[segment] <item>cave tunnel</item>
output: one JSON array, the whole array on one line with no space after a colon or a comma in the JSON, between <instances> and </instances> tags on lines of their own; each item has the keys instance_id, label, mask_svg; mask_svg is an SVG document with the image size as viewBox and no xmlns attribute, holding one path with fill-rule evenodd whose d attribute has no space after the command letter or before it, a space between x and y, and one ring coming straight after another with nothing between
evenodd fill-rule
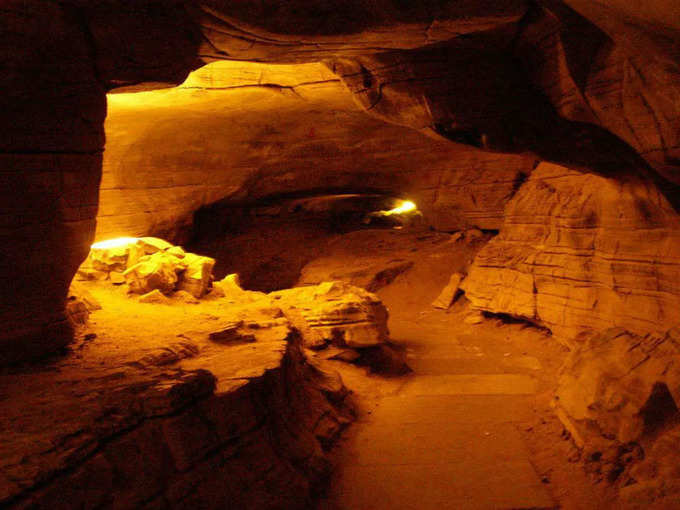
<instances>
[{"instance_id":1,"label":"cave tunnel","mask_svg":"<svg viewBox=\"0 0 680 510\"><path fill-rule=\"evenodd\" d=\"M320 510L563 508L567 509L680 508L680 144L680 8L674 0L654 0L639 6L619 0L421 0L268 0L257 2L214 0L6 0L0 3L0 176L1 180L0 290L0 507L11 509L167 509Z\"/></svg>"}]
</instances>

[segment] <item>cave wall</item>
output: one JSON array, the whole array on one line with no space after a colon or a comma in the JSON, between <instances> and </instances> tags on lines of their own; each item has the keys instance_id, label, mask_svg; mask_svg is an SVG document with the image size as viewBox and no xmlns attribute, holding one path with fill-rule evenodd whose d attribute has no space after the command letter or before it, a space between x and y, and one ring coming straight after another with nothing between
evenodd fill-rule
<instances>
[{"instance_id":1,"label":"cave wall","mask_svg":"<svg viewBox=\"0 0 680 510\"><path fill-rule=\"evenodd\" d=\"M60 348L70 339L69 328L62 311L67 290L76 268L87 254L94 230L104 137L103 123L106 110L104 89L95 72L86 36L72 15L54 2L9 2L0 4L0 52L3 71L0 75L0 131L0 189L3 195L0 210L0 307L3 326L0 336L0 363L36 354L45 349L46 337L51 349Z\"/></svg>"},{"instance_id":2,"label":"cave wall","mask_svg":"<svg viewBox=\"0 0 680 510\"><path fill-rule=\"evenodd\" d=\"M339 79L321 64L281 65L273 66L254 63L216 62L194 72L176 89L128 94L110 94L106 124L107 143L104 156L96 239L134 235L159 235L180 241L191 225L193 213L201 206L216 202L245 203L273 196L367 191L407 196L416 202L430 224L444 231L474 226L486 229L500 229L504 205L534 165L533 158L521 155L498 155L428 137L412 129L389 124L365 114Z\"/></svg>"},{"instance_id":3,"label":"cave wall","mask_svg":"<svg viewBox=\"0 0 680 510\"><path fill-rule=\"evenodd\" d=\"M560 340L573 345L585 333L619 326L642 336L650 332L660 335L680 322L680 217L654 185L640 180L621 181L581 172L542 162L506 207L504 224L499 235L490 241L478 254L463 285L466 295L474 307L485 311L522 317L548 327Z\"/></svg>"},{"instance_id":4,"label":"cave wall","mask_svg":"<svg viewBox=\"0 0 680 510\"><path fill-rule=\"evenodd\" d=\"M3 362L53 350L65 343L63 312L66 287L93 238L104 141L105 92L112 89L147 90L182 83L191 71L213 60L246 60L273 63L324 62L339 75L361 107L385 121L415 129L438 140L541 159L610 178L639 177L656 184L673 205L677 206L679 109L678 22L662 1L644 9L612 0L593 3L569 0L576 12L557 0L493 2L430 0L416 4L388 0L340 2L259 2L146 0L139 2L70 0L66 1L6 0L0 7L0 43L3 67L1 108L4 137L0 141L3 183L1 273L5 284L0 302L5 328L0 337ZM666 13L667 25L658 24L660 13ZM445 205L450 200L439 197L434 201ZM500 163L489 163L488 169L505 166Z\"/></svg>"}]
</instances>

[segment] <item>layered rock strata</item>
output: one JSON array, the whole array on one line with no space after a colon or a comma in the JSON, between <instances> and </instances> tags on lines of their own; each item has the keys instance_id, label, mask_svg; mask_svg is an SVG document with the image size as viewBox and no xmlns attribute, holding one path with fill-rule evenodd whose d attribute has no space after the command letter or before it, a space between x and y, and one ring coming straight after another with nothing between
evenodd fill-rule
<instances>
[{"instance_id":1,"label":"layered rock strata","mask_svg":"<svg viewBox=\"0 0 680 510\"><path fill-rule=\"evenodd\" d=\"M473 307L488 312L509 314L537 322L551 329L556 336L567 343L577 343L580 334L620 326L636 334L662 333L680 322L680 218L655 186L638 180L622 182L589 174L584 174L555 165L541 164L506 207L505 222L500 234L479 252L462 286Z\"/></svg>"},{"instance_id":2,"label":"layered rock strata","mask_svg":"<svg viewBox=\"0 0 680 510\"><path fill-rule=\"evenodd\" d=\"M570 354L561 370L558 387L554 403L559 417L578 446L583 449L582 458L586 468L596 480L604 479L621 487L619 505L624 508L662 508L674 505L680 493L680 474L677 469L679 404L680 394L680 331L676 328L661 336L637 336L618 327L592 336Z\"/></svg>"},{"instance_id":3,"label":"layered rock strata","mask_svg":"<svg viewBox=\"0 0 680 510\"><path fill-rule=\"evenodd\" d=\"M2 294L3 319L7 326L1 336L3 362L51 351L66 343L64 313L67 286L92 241L104 138L105 92L112 89L145 90L181 83L191 71L212 60L246 60L281 64L325 61L336 70L363 108L393 123L418 129L446 143L453 142L504 152L526 154L609 176L642 175L659 183L668 197L676 196L678 179L678 28L660 26L660 4L653 10L606 1L591 5L578 0L569 0L583 15L556 1L453 2L433 1L422 4L354 1L339 8L333 3L272 1L256 6L223 1L177 3L169 1L119 2L9 0L1 6L3 65L2 128L8 134L0 143L6 192L2 214L2 277L12 284ZM480 179L490 199L475 209L480 218L494 218L507 184L518 181L510 170L498 179L504 191L492 192L493 177ZM190 206L177 213L184 222L192 207L228 196L221 184L195 187ZM171 231L175 215L168 213L155 227ZM142 208L120 213L154 223ZM167 195L151 208L157 210L169 209ZM445 208L452 200L432 198ZM305 150L318 150L312 142ZM254 176L259 183L271 180ZM454 177L451 182L470 182Z\"/></svg>"},{"instance_id":4,"label":"layered rock strata","mask_svg":"<svg viewBox=\"0 0 680 510\"><path fill-rule=\"evenodd\" d=\"M256 63L216 62L192 73L177 89L130 94L110 94L106 125L107 145L104 157L96 238L156 235L181 243L188 235L196 209L220 201L225 204L251 204L277 196L375 192L408 197L416 203L430 225L448 231L472 225L487 229L499 229L504 205L534 166L531 157L490 154L427 137L411 129L389 124L366 115L340 80L322 64L268 66Z\"/></svg>"},{"instance_id":5,"label":"layered rock strata","mask_svg":"<svg viewBox=\"0 0 680 510\"><path fill-rule=\"evenodd\" d=\"M0 504L6 508L262 508L307 508L315 492L328 475L330 466L324 454L342 429L353 420L353 412L346 399L348 393L338 375L306 360L301 336L266 297L255 303L248 297L207 301L178 313L176 307L134 302L104 283L90 283L89 287L103 305L92 324L67 357L43 371L20 371L0 377L1 404ZM210 339L213 332L226 329L229 324L237 324L253 338L249 343L225 343Z\"/></svg>"}]
</instances>

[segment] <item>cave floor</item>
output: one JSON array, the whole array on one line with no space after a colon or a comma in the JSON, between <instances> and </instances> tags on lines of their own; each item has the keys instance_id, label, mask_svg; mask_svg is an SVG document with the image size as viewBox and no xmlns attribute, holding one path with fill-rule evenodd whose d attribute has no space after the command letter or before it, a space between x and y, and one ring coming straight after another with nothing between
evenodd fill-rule
<instances>
[{"instance_id":1,"label":"cave floor","mask_svg":"<svg viewBox=\"0 0 680 510\"><path fill-rule=\"evenodd\" d=\"M433 311L422 314L420 321L392 321L394 340L407 348L409 364L415 372L401 382L392 381L391 389L373 401L350 433L339 454L337 473L328 498L321 507L327 509L375 509L554 508L555 502L531 463L529 453L518 428L531 419L532 403L539 384L534 373L542 368L539 359L513 352L506 342L506 354L487 349L473 331L451 335L448 326L450 319L444 312Z\"/></svg>"},{"instance_id":2,"label":"cave floor","mask_svg":"<svg viewBox=\"0 0 680 510\"><path fill-rule=\"evenodd\" d=\"M327 494L320 500L318 510L444 509L611 508L606 488L594 486L579 463L573 460L574 448L549 406L557 375L566 351L548 332L527 324L477 315L462 297L447 311L435 309L430 304L451 272L463 265L473 248L465 247L453 259L422 251L412 268L378 293L390 310L390 338L405 350L412 373L404 377L385 378L333 361L348 386L355 392L359 406L359 417L335 452L336 470Z\"/></svg>"}]
</instances>

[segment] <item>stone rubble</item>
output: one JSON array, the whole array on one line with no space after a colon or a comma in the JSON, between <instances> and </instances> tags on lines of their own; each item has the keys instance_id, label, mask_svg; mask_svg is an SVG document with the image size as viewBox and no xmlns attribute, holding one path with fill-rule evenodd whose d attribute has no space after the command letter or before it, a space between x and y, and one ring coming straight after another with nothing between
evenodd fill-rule
<instances>
[{"instance_id":1,"label":"stone rubble","mask_svg":"<svg viewBox=\"0 0 680 510\"><path fill-rule=\"evenodd\" d=\"M151 237L130 238L129 242L110 247L93 247L85 263L79 268L76 279L80 281L99 280L107 280L116 285L127 284L129 293L147 295L156 289L168 296L180 291L188 293L196 299L202 298L211 291L213 277L212 273L215 263L213 258L185 252L180 246L175 246L163 239ZM181 300L191 304L193 302L180 293Z\"/></svg>"},{"instance_id":2,"label":"stone rubble","mask_svg":"<svg viewBox=\"0 0 680 510\"><path fill-rule=\"evenodd\" d=\"M458 296L460 290L459 287L464 276L459 273L453 273L451 276L449 281L442 291L432 304L433 307L448 310Z\"/></svg>"},{"instance_id":3,"label":"stone rubble","mask_svg":"<svg viewBox=\"0 0 680 510\"><path fill-rule=\"evenodd\" d=\"M680 472L677 467L677 459L680 454L680 430L678 426L680 397L680 328L675 327L662 336L652 335L641 337L622 328L613 328L590 336L571 352L561 369L557 391L553 403L557 415L577 447L581 449L585 468L596 482L603 479L620 485L621 508L648 508L653 502L662 506L680 492Z\"/></svg>"},{"instance_id":4,"label":"stone rubble","mask_svg":"<svg viewBox=\"0 0 680 510\"><path fill-rule=\"evenodd\" d=\"M302 328L306 331L311 331L313 336L322 339L324 344L331 344L339 347L362 348L380 345L387 342L389 334L387 326L388 312L377 296L363 289L341 282L323 282L316 286L300 287L269 293L285 311L292 311L300 315L303 320Z\"/></svg>"}]
</instances>

